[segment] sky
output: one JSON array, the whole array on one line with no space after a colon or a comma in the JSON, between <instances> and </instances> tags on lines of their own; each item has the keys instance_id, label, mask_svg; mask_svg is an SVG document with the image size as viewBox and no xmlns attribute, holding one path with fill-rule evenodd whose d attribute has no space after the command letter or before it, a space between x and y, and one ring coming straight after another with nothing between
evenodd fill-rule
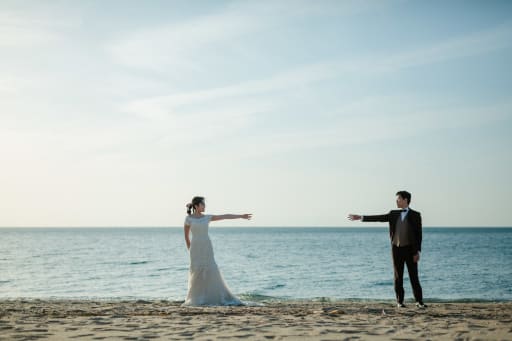
<instances>
[{"instance_id":1,"label":"sky","mask_svg":"<svg viewBox=\"0 0 512 341\"><path fill-rule=\"evenodd\" d=\"M253 221L222 221L216 226L367 226L346 220L347 214L383 214L395 207L395 192L405 189L412 193L411 207L421 212L424 226L512 226L512 91L512 1L57 1L0 1L0 227L182 226L186 213L185 205L196 195L206 196L207 214L254 213Z\"/></svg>"}]
</instances>

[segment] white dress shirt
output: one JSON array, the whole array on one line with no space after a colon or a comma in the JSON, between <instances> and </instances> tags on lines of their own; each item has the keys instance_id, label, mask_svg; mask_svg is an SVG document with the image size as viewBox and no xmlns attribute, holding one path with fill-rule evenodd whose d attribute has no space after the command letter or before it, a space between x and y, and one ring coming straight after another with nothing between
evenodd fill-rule
<instances>
[{"instance_id":1,"label":"white dress shirt","mask_svg":"<svg viewBox=\"0 0 512 341\"><path fill-rule=\"evenodd\" d=\"M408 207L404 209L402 209L401 216L401 220L404 221L404 220L407 215L409 211L409 208Z\"/></svg>"}]
</instances>

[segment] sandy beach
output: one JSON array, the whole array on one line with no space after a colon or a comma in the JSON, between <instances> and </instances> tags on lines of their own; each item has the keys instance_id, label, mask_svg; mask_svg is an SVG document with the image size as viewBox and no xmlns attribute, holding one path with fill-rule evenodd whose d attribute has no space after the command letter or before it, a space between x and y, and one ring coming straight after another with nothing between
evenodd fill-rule
<instances>
[{"instance_id":1,"label":"sandy beach","mask_svg":"<svg viewBox=\"0 0 512 341\"><path fill-rule=\"evenodd\" d=\"M498 303L430 303L426 310L419 310L411 304L406 309L398 309L390 302L311 302L264 303L265 306L182 308L179 302L157 301L26 300L0 300L0 340L68 340L73 339L96 340L142 340L146 339L181 340L247 339L268 340L293 340L297 339L314 340L394 340L417 339L446 340L512 340L512 302Z\"/></svg>"}]
</instances>

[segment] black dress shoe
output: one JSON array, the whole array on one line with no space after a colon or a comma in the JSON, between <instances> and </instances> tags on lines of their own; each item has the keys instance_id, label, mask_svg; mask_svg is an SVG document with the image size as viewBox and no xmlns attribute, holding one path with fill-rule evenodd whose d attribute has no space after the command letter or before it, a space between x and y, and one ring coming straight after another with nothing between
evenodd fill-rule
<instances>
[{"instance_id":1,"label":"black dress shoe","mask_svg":"<svg viewBox=\"0 0 512 341\"><path fill-rule=\"evenodd\" d=\"M427 308L427 306L422 302L417 302L416 305L416 307L422 309Z\"/></svg>"}]
</instances>

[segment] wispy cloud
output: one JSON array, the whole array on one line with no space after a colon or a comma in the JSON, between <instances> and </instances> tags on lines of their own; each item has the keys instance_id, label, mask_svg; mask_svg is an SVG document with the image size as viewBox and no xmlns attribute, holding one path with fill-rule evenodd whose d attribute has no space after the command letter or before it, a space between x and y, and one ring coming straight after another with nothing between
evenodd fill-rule
<instances>
[{"instance_id":1,"label":"wispy cloud","mask_svg":"<svg viewBox=\"0 0 512 341\"><path fill-rule=\"evenodd\" d=\"M183 107L188 105L221 100L231 100L235 98L246 97L257 95L272 94L277 91L288 90L292 87L299 86L328 78L334 76L329 65L311 65L297 69L282 72L266 79L248 81L228 86L202 90L161 96L148 97L128 102L126 105L122 106L122 111L133 113L143 117L154 119L163 119L173 114L177 108Z\"/></svg>"},{"instance_id":2,"label":"wispy cloud","mask_svg":"<svg viewBox=\"0 0 512 341\"><path fill-rule=\"evenodd\" d=\"M459 105L450 107L440 107L423 103L421 99L412 95L404 95L398 96L373 96L360 101L341 106L337 110L339 116L333 116L328 125L303 131L274 134L265 134L247 137L243 142L244 153L242 158L265 157L276 154L285 154L290 152L304 150L317 150L321 148L335 148L377 143L385 141L400 139L408 139L415 136L422 136L432 132L437 132L452 129L458 129L463 130L477 127L483 124L499 122L512 119L512 102L495 103L476 107ZM227 159L233 154L235 148L231 146L223 150Z\"/></svg>"},{"instance_id":3,"label":"wispy cloud","mask_svg":"<svg viewBox=\"0 0 512 341\"><path fill-rule=\"evenodd\" d=\"M133 112L139 112L143 115L154 117L164 117L177 107L193 103L268 93L299 87L329 79L342 77L348 74L373 74L383 72L392 72L415 66L451 60L484 53L503 48L512 46L512 42L509 38L512 34L512 25L507 23L485 31L478 32L455 38L449 39L445 41L387 55L374 56L342 61L326 61L304 66L295 67L275 74L265 79L246 81L229 86L161 96L149 97L133 101L127 104L124 109Z\"/></svg>"},{"instance_id":4,"label":"wispy cloud","mask_svg":"<svg viewBox=\"0 0 512 341\"><path fill-rule=\"evenodd\" d=\"M405 51L381 60L376 67L383 71L393 71L404 68L435 63L483 54L508 47L512 46L512 22L507 22L497 26L481 31L470 33L459 37L449 38L436 44L431 44L408 51Z\"/></svg>"},{"instance_id":5,"label":"wispy cloud","mask_svg":"<svg viewBox=\"0 0 512 341\"><path fill-rule=\"evenodd\" d=\"M65 35L65 30L75 27L81 23L77 18L70 19L65 17L55 18L55 13L49 13L45 11L17 11L5 9L0 12L0 48L30 48L39 47L43 45L55 44L63 39Z\"/></svg>"},{"instance_id":6,"label":"wispy cloud","mask_svg":"<svg viewBox=\"0 0 512 341\"><path fill-rule=\"evenodd\" d=\"M260 28L266 26L263 21L258 21L258 17L246 12L233 9L228 9L220 13L209 15L173 24L143 29L117 41L107 47L114 59L125 65L158 70L169 66L194 68L194 64L187 58L192 55L208 50L219 44L251 32L255 32Z\"/></svg>"},{"instance_id":7,"label":"wispy cloud","mask_svg":"<svg viewBox=\"0 0 512 341\"><path fill-rule=\"evenodd\" d=\"M271 117L281 117L282 124L286 124L286 120L279 114L281 108L293 107L293 103L286 103L291 99L283 94L296 92L305 87L312 87L326 80L399 71L406 68L476 55L511 45L506 33L512 33L510 25L501 25L487 31L475 33L407 51L400 51L394 54L366 59L343 61L330 61L293 68L286 70L264 79L247 81L228 86L161 96L150 96L130 101L122 105L120 110L165 128L159 134L163 145L177 145L199 139L203 141L220 141L234 131L248 129L255 124ZM392 127L407 127L398 135L409 136L431 130L468 125L473 126L485 121L503 118L510 110L510 104L488 104L480 108L464 107L451 107L423 104L422 99L410 94L382 96L371 94L362 99L355 98L346 103L332 103L330 116L334 119L318 126L295 132L279 130L269 133L255 131L243 141L246 155L261 156L306 148L360 144L396 138L397 130ZM365 134L355 133L350 127L359 127L365 125ZM401 125L402 122L409 122L410 126ZM190 136L190 130L198 133Z\"/></svg>"},{"instance_id":8,"label":"wispy cloud","mask_svg":"<svg viewBox=\"0 0 512 341\"><path fill-rule=\"evenodd\" d=\"M317 2L301 1L286 2L264 1L255 2L235 2L216 12L175 23L146 28L127 34L105 47L115 61L128 66L153 70L169 72L169 67L177 68L196 69L200 68L197 61L204 57L213 58L221 51L228 51L237 43L244 40L249 41L260 34L268 34L288 25L296 19L309 16L328 15L336 14L346 16L359 12L384 6L383 2L375 1L346 1L342 2L332 1Z\"/></svg>"}]
</instances>

